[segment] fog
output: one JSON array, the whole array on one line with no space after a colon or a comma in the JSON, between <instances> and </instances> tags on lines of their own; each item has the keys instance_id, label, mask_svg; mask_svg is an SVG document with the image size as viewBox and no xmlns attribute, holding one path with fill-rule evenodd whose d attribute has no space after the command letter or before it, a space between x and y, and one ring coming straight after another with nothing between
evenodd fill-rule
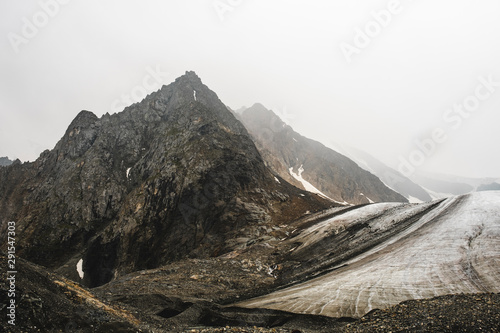
<instances>
[{"instance_id":1,"label":"fog","mask_svg":"<svg viewBox=\"0 0 500 333\"><path fill-rule=\"evenodd\" d=\"M0 63L0 156L34 161L43 150L53 148L77 113L87 109L98 115L117 112L189 70L194 70L206 85L217 93L224 103L234 109L259 102L272 109L299 133L330 146L349 145L366 151L392 167L401 168L402 161L419 170L473 177L500 177L500 155L496 152L500 138L500 41L499 2L494 0L474 1L418 1L404 0L370 1L210 0L130 1L27 0L23 1L5 1L0 4L1 59Z\"/></svg>"}]
</instances>

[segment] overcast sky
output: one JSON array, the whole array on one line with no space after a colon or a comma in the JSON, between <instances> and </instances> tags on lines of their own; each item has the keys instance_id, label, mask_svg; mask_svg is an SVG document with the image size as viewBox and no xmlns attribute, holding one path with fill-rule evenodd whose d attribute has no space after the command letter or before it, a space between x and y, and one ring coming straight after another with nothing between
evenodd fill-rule
<instances>
[{"instance_id":1,"label":"overcast sky","mask_svg":"<svg viewBox=\"0 0 500 333\"><path fill-rule=\"evenodd\" d=\"M188 70L194 70L225 104L234 109L259 102L275 111L298 132L330 146L336 143L347 144L365 150L395 168L401 167L402 161L416 169L466 176L500 176L500 156L497 151L500 140L500 2L496 0L469 1L353 0L296 1L286 0L105 0L32 0L0 2L0 156L33 161L44 149L52 149L79 110L90 110L99 116L120 110L130 102L169 83Z\"/></svg>"}]
</instances>

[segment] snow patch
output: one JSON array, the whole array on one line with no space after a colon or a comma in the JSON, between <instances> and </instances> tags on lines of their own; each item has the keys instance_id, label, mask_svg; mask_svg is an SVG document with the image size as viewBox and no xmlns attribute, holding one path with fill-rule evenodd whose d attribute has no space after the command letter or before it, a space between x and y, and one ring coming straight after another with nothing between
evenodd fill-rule
<instances>
[{"instance_id":1,"label":"snow patch","mask_svg":"<svg viewBox=\"0 0 500 333\"><path fill-rule=\"evenodd\" d=\"M333 199L329 197L323 193L313 185L304 179L303 180L302 174L304 171L303 165L301 165L298 171L298 174L293 172L293 167L290 167L289 170L290 174L303 185L305 189L309 192L315 193L327 199L337 203L345 205L350 205L346 201L340 202Z\"/></svg>"},{"instance_id":2,"label":"snow patch","mask_svg":"<svg viewBox=\"0 0 500 333\"><path fill-rule=\"evenodd\" d=\"M130 166L126 171L126 176L128 180L129 176L129 175L131 168Z\"/></svg>"},{"instance_id":3,"label":"snow patch","mask_svg":"<svg viewBox=\"0 0 500 333\"><path fill-rule=\"evenodd\" d=\"M196 92L196 90L193 90L193 96L195 101L197 101Z\"/></svg>"},{"instance_id":4,"label":"snow patch","mask_svg":"<svg viewBox=\"0 0 500 333\"><path fill-rule=\"evenodd\" d=\"M304 171L303 165L302 164L298 170L298 174L294 173L293 171L293 167L289 168L289 171L292 176L302 184L307 191L318 194L321 196L331 200L333 200L324 194L314 186L310 183L304 179L303 180L302 174Z\"/></svg>"},{"instance_id":5,"label":"snow patch","mask_svg":"<svg viewBox=\"0 0 500 333\"><path fill-rule=\"evenodd\" d=\"M279 183L280 183L279 179L276 177L274 177L275 181Z\"/></svg>"},{"instance_id":6,"label":"snow patch","mask_svg":"<svg viewBox=\"0 0 500 333\"><path fill-rule=\"evenodd\" d=\"M79 275L80 279L83 279L84 278L83 265L83 259L80 259L77 264L76 267L76 269Z\"/></svg>"},{"instance_id":7,"label":"snow patch","mask_svg":"<svg viewBox=\"0 0 500 333\"><path fill-rule=\"evenodd\" d=\"M292 139L296 142L299 142L294 138Z\"/></svg>"},{"instance_id":8,"label":"snow patch","mask_svg":"<svg viewBox=\"0 0 500 333\"><path fill-rule=\"evenodd\" d=\"M360 193L360 195L365 197L369 202L370 203L376 203L368 197L362 193Z\"/></svg>"},{"instance_id":9,"label":"snow patch","mask_svg":"<svg viewBox=\"0 0 500 333\"><path fill-rule=\"evenodd\" d=\"M410 203L422 203L425 202L417 198L410 195L408 195L408 199Z\"/></svg>"}]
</instances>

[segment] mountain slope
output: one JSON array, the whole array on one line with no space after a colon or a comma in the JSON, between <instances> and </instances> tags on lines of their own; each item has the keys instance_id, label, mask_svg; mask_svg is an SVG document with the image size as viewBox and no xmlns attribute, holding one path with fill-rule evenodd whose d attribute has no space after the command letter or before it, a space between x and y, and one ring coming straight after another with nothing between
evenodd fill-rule
<instances>
[{"instance_id":1,"label":"mountain slope","mask_svg":"<svg viewBox=\"0 0 500 333\"><path fill-rule=\"evenodd\" d=\"M256 104L242 112L241 118L244 124L254 138L258 148L268 166L277 174L291 183L314 192L319 192L338 202L346 202L352 204L359 204L373 202L407 202L406 198L388 188L374 175L362 169L358 165L348 158L326 147L320 143L304 137L297 133L283 122L271 111L259 104Z\"/></svg>"},{"instance_id":2,"label":"mountain slope","mask_svg":"<svg viewBox=\"0 0 500 333\"><path fill-rule=\"evenodd\" d=\"M369 154L360 150L352 148L347 148L347 156L351 158L363 168L368 171L371 172L381 179L387 186L393 189L407 198L410 202L414 201L419 202L431 201L433 199L426 190L419 185L400 173L399 171L389 167Z\"/></svg>"},{"instance_id":3,"label":"mountain slope","mask_svg":"<svg viewBox=\"0 0 500 333\"><path fill-rule=\"evenodd\" d=\"M103 302L90 292L77 284L60 276L49 272L44 268L21 259L16 258L16 267L19 273L15 275L16 295L16 302L15 325L7 323L12 317L3 318L0 322L0 331L13 333L34 332L138 332L145 328L133 314L121 307ZM3 269L0 273L1 280L0 285L0 304L7 306L10 301L6 291L10 288L7 271ZM7 256L0 252L0 260L7 262Z\"/></svg>"},{"instance_id":4,"label":"mountain slope","mask_svg":"<svg viewBox=\"0 0 500 333\"><path fill-rule=\"evenodd\" d=\"M295 245L290 259L303 260L294 276L304 276L303 272L312 267L317 277L303 282L261 297L239 303L238 306L255 307L285 310L300 313L318 314L336 317L346 316L359 317L376 308L383 309L405 300L426 298L449 294L493 292L500 292L499 256L498 249L500 245L500 192L480 192L441 201L416 205L376 204L363 207L308 227L291 239ZM304 257L313 258L309 263Z\"/></svg>"},{"instance_id":5,"label":"mountain slope","mask_svg":"<svg viewBox=\"0 0 500 333\"><path fill-rule=\"evenodd\" d=\"M7 221L16 221L18 238L17 251L24 258L56 270L78 281L81 277L75 268L78 262L82 263L83 277L82 282L91 287L101 285L124 273L151 268L186 256L199 257L215 256L232 250L239 237L260 232L267 227L295 219L310 211L315 211L330 206L330 202L276 179L266 167L246 130L211 90L203 84L194 72L187 72L184 76L117 114L98 117L87 111L80 112L53 150L43 152L35 162L14 165L0 169L0 211L1 231L5 230Z\"/></svg>"}]
</instances>

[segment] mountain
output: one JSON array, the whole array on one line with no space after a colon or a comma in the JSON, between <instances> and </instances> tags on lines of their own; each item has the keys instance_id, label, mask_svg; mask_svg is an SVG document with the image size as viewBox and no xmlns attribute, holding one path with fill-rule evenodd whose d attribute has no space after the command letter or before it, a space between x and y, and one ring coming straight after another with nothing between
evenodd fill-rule
<instances>
[{"instance_id":1,"label":"mountain","mask_svg":"<svg viewBox=\"0 0 500 333\"><path fill-rule=\"evenodd\" d=\"M14 161L12 161L7 157L0 157L0 166L7 166L11 165Z\"/></svg>"},{"instance_id":2,"label":"mountain","mask_svg":"<svg viewBox=\"0 0 500 333\"><path fill-rule=\"evenodd\" d=\"M120 113L99 117L86 110L78 114L54 149L44 151L36 161L0 168L0 230L4 235L9 221L16 221L17 252L21 257L49 268L91 287L99 286L125 273L152 268L187 257L207 258L233 251L245 238L261 235L274 226L289 222L302 216L332 206L330 201L295 187L272 174L266 167L247 130L194 72L188 73Z\"/></svg>"},{"instance_id":3,"label":"mountain","mask_svg":"<svg viewBox=\"0 0 500 333\"><path fill-rule=\"evenodd\" d=\"M247 108L248 110L248 108L244 106L242 107L238 108L240 109L232 110L235 114L239 115L243 114L243 113Z\"/></svg>"},{"instance_id":4,"label":"mountain","mask_svg":"<svg viewBox=\"0 0 500 333\"><path fill-rule=\"evenodd\" d=\"M494 184L500 182L500 178L477 178L456 176L436 173L422 172L417 172L411 177L416 181L423 185L434 198L445 197L469 193L475 191L482 191L490 185L493 190L496 188Z\"/></svg>"},{"instance_id":5,"label":"mountain","mask_svg":"<svg viewBox=\"0 0 500 333\"><path fill-rule=\"evenodd\" d=\"M350 147L336 145L337 149L360 165L363 168L374 174L378 177L390 188L405 196L411 202L417 203L451 197L452 196L466 194L475 191L480 191L488 185L500 181L498 178L478 178L464 177L433 173L425 172L418 170L409 178L403 175L398 171L386 165L366 152ZM492 190L497 188L493 185Z\"/></svg>"},{"instance_id":6,"label":"mountain","mask_svg":"<svg viewBox=\"0 0 500 333\"><path fill-rule=\"evenodd\" d=\"M434 198L445 197L469 193L475 191L479 191L481 187L490 184L497 182L500 182L500 178L478 178L466 177L418 171L411 178L423 186Z\"/></svg>"},{"instance_id":7,"label":"mountain","mask_svg":"<svg viewBox=\"0 0 500 333\"><path fill-rule=\"evenodd\" d=\"M372 173L378 177L390 188L401 194L411 202L424 202L434 200L425 189L402 174L398 171L386 165L371 155L363 151L351 147L347 148L344 147L344 152L348 157L352 159L364 169Z\"/></svg>"},{"instance_id":8,"label":"mountain","mask_svg":"<svg viewBox=\"0 0 500 333\"><path fill-rule=\"evenodd\" d=\"M458 179L452 179L449 177L433 174L421 172L417 172L411 176L411 179L419 184L426 189L429 194L435 199L443 198L458 195L469 193L475 190L474 186Z\"/></svg>"},{"instance_id":9,"label":"mountain","mask_svg":"<svg viewBox=\"0 0 500 333\"><path fill-rule=\"evenodd\" d=\"M80 332L302 332L355 332L428 330L433 331L496 331L500 318L498 260L500 191L486 191L417 204L394 202L352 205L334 204L327 195L339 201L347 198L350 190L362 192L367 201L377 194L395 195L380 180L345 157L297 133L259 106L267 123L259 133L276 149L266 151L257 139L262 156L246 128L193 71L188 73L117 114L98 117L90 111L80 111L54 149L43 152L36 161L0 167L0 233L5 235L15 227L16 253L0 251L0 260L6 262L14 256L17 273L0 270L0 307L8 310L15 275L16 326L0 321L0 331L13 332L51 331ZM323 180L334 181L340 196L322 186ZM7 240L2 238L0 244L6 250ZM294 187L286 179L306 189Z\"/></svg>"},{"instance_id":10,"label":"mountain","mask_svg":"<svg viewBox=\"0 0 500 333\"><path fill-rule=\"evenodd\" d=\"M453 183L466 184L477 190L478 187L485 184L490 184L496 182L500 182L500 178L488 177L476 178L451 175L435 173L423 172L419 172L416 176L421 176L448 182Z\"/></svg>"},{"instance_id":11,"label":"mountain","mask_svg":"<svg viewBox=\"0 0 500 333\"><path fill-rule=\"evenodd\" d=\"M385 186L376 176L364 170L351 160L316 141L303 137L282 121L277 115L260 104L256 104L244 110L240 117L245 126L253 137L260 152L267 165L280 177L293 184L309 191L318 193L335 201L346 204L361 204L373 202L407 202L406 198Z\"/></svg>"},{"instance_id":12,"label":"mountain","mask_svg":"<svg viewBox=\"0 0 500 333\"><path fill-rule=\"evenodd\" d=\"M480 185L477 189L478 192L485 191L500 191L500 184L493 182L495 183L487 184Z\"/></svg>"}]
</instances>

